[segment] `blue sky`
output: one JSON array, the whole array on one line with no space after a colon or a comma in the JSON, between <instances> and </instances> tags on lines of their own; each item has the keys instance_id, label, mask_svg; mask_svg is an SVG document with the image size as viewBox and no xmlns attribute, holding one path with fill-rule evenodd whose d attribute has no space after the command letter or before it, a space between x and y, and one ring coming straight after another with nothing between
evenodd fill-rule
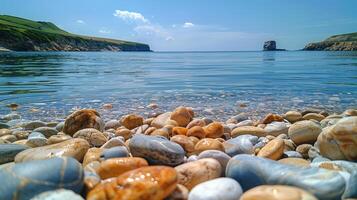
<instances>
[{"instance_id":1,"label":"blue sky","mask_svg":"<svg viewBox=\"0 0 357 200\"><path fill-rule=\"evenodd\" d=\"M294 49L300 49L308 42L322 40L331 35L352 32L357 32L357 0L351 0L180 0L176 1L170 0L79 0L0 0L0 14L8 14L40 21L51 21L67 31L79 34L137 41L150 44L152 49L158 51L187 51L260 50L265 40L276 40L279 48Z\"/></svg>"}]
</instances>

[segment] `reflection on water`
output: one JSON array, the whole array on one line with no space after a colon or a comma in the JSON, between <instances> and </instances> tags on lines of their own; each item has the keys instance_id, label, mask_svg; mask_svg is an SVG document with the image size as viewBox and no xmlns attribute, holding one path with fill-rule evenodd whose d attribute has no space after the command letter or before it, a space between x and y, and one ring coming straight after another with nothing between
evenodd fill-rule
<instances>
[{"instance_id":1,"label":"reflection on water","mask_svg":"<svg viewBox=\"0 0 357 200\"><path fill-rule=\"evenodd\" d=\"M84 53L0 53L0 114L8 113L7 108L3 105L14 102L20 104L24 110L39 106L45 115L51 116L59 112L65 113L75 107L99 107L104 103L111 103L116 106L118 112L131 112L140 109L150 102L156 102L160 104L162 109L170 109L177 105L190 105L198 109L215 108L217 112L233 114L242 111L256 112L283 111L291 108L314 107L321 107L334 111L356 106L357 92L357 52L318 52L289 51L285 52L205 52L157 53L131 52L113 53L109 52L97 53L92 52ZM244 109L239 106L241 104L247 105Z\"/></svg>"}]
</instances>

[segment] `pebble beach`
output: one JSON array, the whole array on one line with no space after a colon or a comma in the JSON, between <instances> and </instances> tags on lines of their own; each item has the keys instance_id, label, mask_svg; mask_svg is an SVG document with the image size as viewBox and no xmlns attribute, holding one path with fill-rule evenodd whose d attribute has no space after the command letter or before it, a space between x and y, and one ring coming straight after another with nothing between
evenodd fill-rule
<instances>
[{"instance_id":1,"label":"pebble beach","mask_svg":"<svg viewBox=\"0 0 357 200\"><path fill-rule=\"evenodd\" d=\"M145 107L153 111L149 115L142 113L124 113L111 118L103 118L100 111L93 109L80 109L74 110L61 120L46 121L25 119L16 111L17 105L12 105L12 111L0 116L0 178L3 182L0 188L0 199L71 199L108 200L113 199L136 200L235 200L272 199L306 200L325 199L323 200L357 199L357 109L348 109L339 113L333 113L318 109L291 110L283 113L269 113L259 117L254 114L243 112L223 119L211 118L195 112L196 108L180 106L166 112L159 112L160 104L150 104ZM114 109L111 104L103 104L102 108L106 110Z\"/></svg>"}]
</instances>

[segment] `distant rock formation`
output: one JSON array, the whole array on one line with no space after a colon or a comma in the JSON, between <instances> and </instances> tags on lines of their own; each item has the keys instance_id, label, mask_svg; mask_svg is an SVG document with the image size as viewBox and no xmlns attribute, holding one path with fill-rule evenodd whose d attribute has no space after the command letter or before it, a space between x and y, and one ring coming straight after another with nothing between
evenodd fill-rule
<instances>
[{"instance_id":1,"label":"distant rock formation","mask_svg":"<svg viewBox=\"0 0 357 200\"><path fill-rule=\"evenodd\" d=\"M263 49L265 51L285 51L285 49L277 49L276 46L276 41L272 41L274 40L270 41L266 41L264 44Z\"/></svg>"},{"instance_id":2,"label":"distant rock formation","mask_svg":"<svg viewBox=\"0 0 357 200\"><path fill-rule=\"evenodd\" d=\"M305 46L303 50L327 51L357 51L357 32L355 33L351 33L347 34L337 35L330 37L323 41L314 43L310 43Z\"/></svg>"}]
</instances>

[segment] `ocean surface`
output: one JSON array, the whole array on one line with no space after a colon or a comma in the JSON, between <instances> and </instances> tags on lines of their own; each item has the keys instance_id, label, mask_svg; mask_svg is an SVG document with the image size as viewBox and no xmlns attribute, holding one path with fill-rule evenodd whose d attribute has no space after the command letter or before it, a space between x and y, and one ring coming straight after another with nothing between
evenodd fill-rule
<instances>
[{"instance_id":1,"label":"ocean surface","mask_svg":"<svg viewBox=\"0 0 357 200\"><path fill-rule=\"evenodd\" d=\"M302 110L306 108L317 108L326 110L330 112L339 112L349 108L357 108L357 52L308 52L304 51L264 52L257 52L98 52L22 52L0 53L0 115L9 113L8 104L15 103L19 105L18 111L25 119L38 119L47 120L62 119L71 111L81 108L97 108L105 118L116 118L127 113L137 113L147 116L170 110L180 105L191 106L199 116L208 116L222 120L241 112L248 112L257 117L270 112L281 113L293 109ZM105 103L113 104L113 109L107 110L102 108ZM159 108L154 110L146 106L151 103L157 103Z\"/></svg>"}]
</instances>

